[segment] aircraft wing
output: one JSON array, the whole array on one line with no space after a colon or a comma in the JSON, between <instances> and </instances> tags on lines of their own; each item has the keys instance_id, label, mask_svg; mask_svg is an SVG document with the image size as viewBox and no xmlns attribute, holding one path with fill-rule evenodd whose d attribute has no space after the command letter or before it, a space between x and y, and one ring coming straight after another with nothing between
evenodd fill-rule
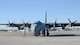
<instances>
[{"instance_id":1,"label":"aircraft wing","mask_svg":"<svg viewBox=\"0 0 80 45\"><path fill-rule=\"evenodd\" d=\"M12 23L8 24L0 24L1 25L6 25L11 27L15 27L24 26L22 25L27 26L32 24L24 23L26 24L20 23Z\"/></svg>"},{"instance_id":2,"label":"aircraft wing","mask_svg":"<svg viewBox=\"0 0 80 45\"><path fill-rule=\"evenodd\" d=\"M55 24L55 27L62 27L62 26L66 27L67 25L76 26L80 26L80 23L68 24L70 23L55 23L57 24L53 23L46 23L46 25L50 27L54 27Z\"/></svg>"}]
</instances>

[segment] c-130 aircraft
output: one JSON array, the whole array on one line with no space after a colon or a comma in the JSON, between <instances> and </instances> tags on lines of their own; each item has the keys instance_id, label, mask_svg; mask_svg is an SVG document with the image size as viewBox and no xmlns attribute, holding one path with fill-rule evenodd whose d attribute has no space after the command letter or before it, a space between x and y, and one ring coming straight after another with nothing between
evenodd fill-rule
<instances>
[{"instance_id":1,"label":"c-130 aircraft","mask_svg":"<svg viewBox=\"0 0 80 45\"><path fill-rule=\"evenodd\" d=\"M47 23L47 10L45 13L45 23L41 22L42 21L38 21L35 23L24 23L24 22L20 24L18 23L19 24L14 23L10 23L10 22L7 24L0 24L1 25L6 25L10 27L18 27L19 30L24 29L24 27L32 28L31 27L32 24L36 24L33 30L34 30L34 36L40 36L40 32L42 32L42 35L45 36L45 35L49 36L49 30L48 29L52 28L50 27L55 27L53 28L58 27L62 27L62 29L65 29L66 26L72 27L73 26L80 26L80 23L76 23L77 21L77 20L73 22L71 22L71 21L68 17L69 23L58 23L57 24L56 19L54 23Z\"/></svg>"}]
</instances>

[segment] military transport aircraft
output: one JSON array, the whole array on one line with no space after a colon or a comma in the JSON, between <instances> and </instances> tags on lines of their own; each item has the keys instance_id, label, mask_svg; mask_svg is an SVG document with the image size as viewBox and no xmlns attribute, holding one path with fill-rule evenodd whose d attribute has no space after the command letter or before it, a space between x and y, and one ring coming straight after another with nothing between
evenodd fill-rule
<instances>
[{"instance_id":1,"label":"military transport aircraft","mask_svg":"<svg viewBox=\"0 0 80 45\"><path fill-rule=\"evenodd\" d=\"M18 27L19 31L20 29L24 29L24 27L32 28L31 27L32 24L36 24L33 30L34 30L34 34L35 36L39 36L41 31L44 36L45 34L45 30L47 33L46 34L48 37L49 33L48 29L52 28L51 27L55 28L58 27L62 27L62 29L66 29L64 28L68 26L70 27L75 26L80 26L80 23L76 23L77 21L77 20L73 22L71 22L71 21L68 17L69 23L58 23L57 24L56 19L54 23L48 23L47 20L47 10L45 13L45 23L43 23L39 21L35 23L24 23L24 22L20 24L18 23L19 24L14 23L10 23L10 22L7 24L0 24L1 25L6 25L10 27Z\"/></svg>"}]
</instances>

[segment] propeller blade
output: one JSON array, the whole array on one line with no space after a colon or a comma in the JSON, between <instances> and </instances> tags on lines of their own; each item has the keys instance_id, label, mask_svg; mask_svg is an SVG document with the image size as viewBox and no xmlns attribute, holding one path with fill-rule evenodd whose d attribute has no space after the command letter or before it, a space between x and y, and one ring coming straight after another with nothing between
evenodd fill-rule
<instances>
[{"instance_id":1,"label":"propeller blade","mask_svg":"<svg viewBox=\"0 0 80 45\"><path fill-rule=\"evenodd\" d=\"M69 25L67 26L71 27L72 25L72 23L70 19L68 17Z\"/></svg>"},{"instance_id":2,"label":"propeller blade","mask_svg":"<svg viewBox=\"0 0 80 45\"><path fill-rule=\"evenodd\" d=\"M25 23L23 19L21 20L24 25Z\"/></svg>"},{"instance_id":3,"label":"propeller blade","mask_svg":"<svg viewBox=\"0 0 80 45\"><path fill-rule=\"evenodd\" d=\"M23 27L25 27L25 22L23 20Z\"/></svg>"},{"instance_id":4,"label":"propeller blade","mask_svg":"<svg viewBox=\"0 0 80 45\"><path fill-rule=\"evenodd\" d=\"M69 23L72 23L70 19L68 18Z\"/></svg>"},{"instance_id":5,"label":"propeller blade","mask_svg":"<svg viewBox=\"0 0 80 45\"><path fill-rule=\"evenodd\" d=\"M57 19L55 19L54 28L56 25Z\"/></svg>"},{"instance_id":6,"label":"propeller blade","mask_svg":"<svg viewBox=\"0 0 80 45\"><path fill-rule=\"evenodd\" d=\"M55 25L57 21L57 20L56 18L55 21Z\"/></svg>"},{"instance_id":7,"label":"propeller blade","mask_svg":"<svg viewBox=\"0 0 80 45\"><path fill-rule=\"evenodd\" d=\"M24 20L23 23L24 24L25 24Z\"/></svg>"},{"instance_id":8,"label":"propeller blade","mask_svg":"<svg viewBox=\"0 0 80 45\"><path fill-rule=\"evenodd\" d=\"M10 21L8 21L8 27L10 27Z\"/></svg>"},{"instance_id":9,"label":"propeller blade","mask_svg":"<svg viewBox=\"0 0 80 45\"><path fill-rule=\"evenodd\" d=\"M7 22L10 24L10 21Z\"/></svg>"},{"instance_id":10,"label":"propeller blade","mask_svg":"<svg viewBox=\"0 0 80 45\"><path fill-rule=\"evenodd\" d=\"M73 22L71 22L71 21L68 17L69 23L70 28L72 25L73 24L77 22L77 20L76 20Z\"/></svg>"},{"instance_id":11,"label":"propeller blade","mask_svg":"<svg viewBox=\"0 0 80 45\"><path fill-rule=\"evenodd\" d=\"M72 24L76 23L77 21L76 19Z\"/></svg>"}]
</instances>

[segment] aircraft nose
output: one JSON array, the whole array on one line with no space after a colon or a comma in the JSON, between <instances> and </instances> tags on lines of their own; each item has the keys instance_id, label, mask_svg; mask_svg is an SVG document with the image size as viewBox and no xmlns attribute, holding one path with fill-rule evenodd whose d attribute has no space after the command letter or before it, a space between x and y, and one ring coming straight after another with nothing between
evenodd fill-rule
<instances>
[{"instance_id":1,"label":"aircraft nose","mask_svg":"<svg viewBox=\"0 0 80 45\"><path fill-rule=\"evenodd\" d=\"M36 24L41 21L35 21L34 24Z\"/></svg>"}]
</instances>

